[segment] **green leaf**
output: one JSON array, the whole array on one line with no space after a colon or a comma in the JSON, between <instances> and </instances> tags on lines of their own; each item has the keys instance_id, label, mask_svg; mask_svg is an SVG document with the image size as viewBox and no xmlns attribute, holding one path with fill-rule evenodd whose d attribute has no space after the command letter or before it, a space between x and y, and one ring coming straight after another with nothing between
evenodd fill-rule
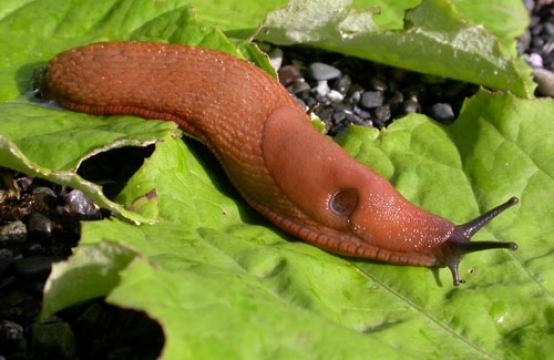
<instances>
[{"instance_id":1,"label":"green leaf","mask_svg":"<svg viewBox=\"0 0 554 360\"><path fill-rule=\"evenodd\" d=\"M412 9L415 1L397 2L404 6L383 6L379 0L371 3L375 6L365 9L352 9L353 0L321 0L313 1L291 0L287 7L270 12L256 35L256 39L282 44L304 43L309 45L419 72L478 84L500 90L507 90L526 98L532 97L535 86L530 77L530 69L523 60L515 56L514 29L504 30L505 38L501 41L481 26L468 24L449 1L439 0L425 0ZM520 21L517 30L523 31L525 24ZM471 19L476 21L484 19L474 14ZM473 8L462 6L467 13ZM404 23L402 29L397 28L400 22ZM377 21L382 15L386 20ZM497 25L496 33L502 33Z\"/></svg>"},{"instance_id":2,"label":"green leaf","mask_svg":"<svg viewBox=\"0 0 554 360\"><path fill-rule=\"evenodd\" d=\"M397 267L335 257L304 243L291 241L257 224L264 224L236 197L228 197L207 185L210 179L183 143L172 139L160 144L144 169L133 178L124 194L141 184L157 179L161 220L158 225L137 227L117 220L83 224L83 245L102 248L106 241L135 249L141 254L136 260L148 259L148 265L135 262L121 274L121 282L108 293L108 301L121 306L143 309L160 321L168 333L167 353L187 356L218 357L220 350L239 358L274 358L278 347L287 349L285 356L305 358L313 354L334 354L337 348L349 358L365 358L367 353L359 350L369 347L388 358L417 357L422 348L446 356L504 358L511 354L525 355L551 351L549 341L535 343L536 333L551 331L549 314L552 310L550 255L553 246L544 223L529 222L528 218L553 219L554 208L547 203L537 211L535 196L549 197L543 189L553 189L551 177L532 165L541 161L534 155L530 171L523 171L517 162L490 167L478 179L507 179L501 188L494 184L492 193L468 175L479 170L474 164L474 140L484 136L483 145L496 138L508 143L513 141L513 130L487 134L488 127L509 120L515 128L524 127L527 119L552 110L552 102L522 101L508 95L497 95L481 92L464 109L464 116L454 127L445 128L417 115L401 120L377 137L373 129L355 128L342 139L349 150L365 161L363 154L382 152L390 161L377 161L376 169L389 171L396 188L424 207L461 223L514 194L522 197L521 205L507 212L478 234L477 239L517 240L521 246L518 252L494 251L466 256L461 269L468 283L459 288L452 288L449 271L441 270L435 275L429 269ZM518 152L529 152L526 145L526 137L518 136L517 146L502 147L493 141L497 158L519 158ZM543 179L536 196L521 192L520 183L526 183L530 173ZM258 332L270 335L256 338L257 347L244 349L241 345ZM543 132L553 132L552 122L539 120L533 124ZM487 115L499 108L507 109L510 116L490 119ZM307 340L314 348L298 343L298 333L312 334ZM478 128L477 137L457 135ZM343 343L359 351L354 354L341 347ZM255 221L251 226L241 220L245 215ZM73 291L69 285L60 290L67 296ZM533 298L533 309L527 306L529 297ZM55 299L63 295L49 294Z\"/></svg>"},{"instance_id":3,"label":"green leaf","mask_svg":"<svg viewBox=\"0 0 554 360\"><path fill-rule=\"evenodd\" d=\"M28 102L23 95L28 91L33 68L62 50L94 41L135 39L192 42L239 54L221 32L198 18L223 23L226 33L244 34L255 20L248 20L249 9L262 9L250 0L241 1L243 12L236 26L219 2L204 1L194 17L185 1L142 2L109 0L91 1L32 1L23 6L20 1L8 0L0 6L0 84L0 115L0 165L80 188L120 217L82 224L82 241L68 261L55 265L44 295L43 317L85 299L106 296L106 301L122 307L143 310L161 324L166 338L162 359L206 358L269 359L343 358L352 359L467 358L524 359L547 358L554 351L553 244L550 234L554 209L549 201L554 195L550 162L553 156L554 111L552 100L522 100L512 95L480 92L466 103L458 120L452 127L443 127L419 115L410 115L383 131L354 127L339 141L352 154L386 176L409 199L424 208L461 224L515 194L522 201L478 233L476 240L494 239L519 242L518 252L493 251L469 255L462 262L461 273L468 283L453 289L448 271L386 265L334 256L279 232L243 202L201 146L181 140L174 124L123 117L97 118ZM472 33L494 48L482 56L506 77L507 89L528 96L526 77L517 75L515 61L483 31L458 19L459 9L444 1L398 2L382 7L379 19L372 5L358 2L355 13L339 12L334 27L313 20L325 36L374 28L383 37L410 39L416 35L404 30L404 15L423 31L434 31L447 42L455 35ZM142 146L154 143L157 148L114 201L105 200L99 187L75 175L83 159L122 145ZM383 61L402 59L404 50L383 42ZM454 47L426 40L431 49L453 52ZM436 59L438 69L452 67L451 56ZM372 43L363 41L357 51L365 54L375 51ZM137 226L127 220L157 219L157 224ZM429 67L419 51L411 55L421 63L420 72ZM459 63L462 73L474 71L474 62ZM325 46L345 53L342 42ZM250 55L252 47L242 44L240 54ZM248 58L264 59L257 53Z\"/></svg>"},{"instance_id":4,"label":"green leaf","mask_svg":"<svg viewBox=\"0 0 554 360\"><path fill-rule=\"evenodd\" d=\"M145 146L175 136L180 137L181 133L175 124L159 122L145 122L141 119L126 117L110 120L82 114L71 114L64 110L57 110L26 103L2 103L0 119L0 165L20 172L47 179L55 183L69 186L87 193L98 205L135 222L152 222L156 220L155 213L141 215L124 207L119 203L111 201L103 194L101 186L88 181L77 174L78 169L83 161L99 153L126 146ZM142 188L134 200L145 196L152 188Z\"/></svg>"},{"instance_id":5,"label":"green leaf","mask_svg":"<svg viewBox=\"0 0 554 360\"><path fill-rule=\"evenodd\" d=\"M517 0L491 0L487 1L471 0L452 0L452 3L459 12L462 18L472 24L477 25L481 24L485 26L489 32L497 37L508 54L515 53L514 39L521 36L528 26L530 21L523 1ZM499 16L491 16L492 13Z\"/></svg>"}]
</instances>

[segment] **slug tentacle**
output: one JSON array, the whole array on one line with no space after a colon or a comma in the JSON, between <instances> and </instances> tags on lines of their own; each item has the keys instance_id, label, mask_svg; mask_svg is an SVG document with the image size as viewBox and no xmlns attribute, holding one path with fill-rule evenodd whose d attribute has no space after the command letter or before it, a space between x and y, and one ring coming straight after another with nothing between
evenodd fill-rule
<instances>
[{"instance_id":1,"label":"slug tentacle","mask_svg":"<svg viewBox=\"0 0 554 360\"><path fill-rule=\"evenodd\" d=\"M445 265L451 270L453 278L453 282L456 286L466 281L459 278L459 274L458 267L463 255L473 252L492 249L503 249L517 250L518 246L513 242L503 242L489 241L471 242L470 238L485 225L501 213L519 202L518 197L512 197L507 201L472 220L467 223L457 226L452 235L446 242L449 254L445 259Z\"/></svg>"},{"instance_id":2,"label":"slug tentacle","mask_svg":"<svg viewBox=\"0 0 554 360\"><path fill-rule=\"evenodd\" d=\"M147 118L174 121L186 132L202 141L217 158L232 183L248 203L283 230L332 253L403 265L435 267L449 267L453 274L455 286L459 284L458 265L463 255L469 252L494 248L516 249L515 243L470 242L470 237L491 219L517 202L515 198L468 223L457 227L450 221L430 213L409 202L384 178L346 153L341 147L318 132L310 122L310 118L280 83L252 64L221 52L182 45L139 42L93 44L63 52L50 61L47 67L37 71L34 83L45 100L53 100L72 110L99 115L133 114Z\"/></svg>"}]
</instances>

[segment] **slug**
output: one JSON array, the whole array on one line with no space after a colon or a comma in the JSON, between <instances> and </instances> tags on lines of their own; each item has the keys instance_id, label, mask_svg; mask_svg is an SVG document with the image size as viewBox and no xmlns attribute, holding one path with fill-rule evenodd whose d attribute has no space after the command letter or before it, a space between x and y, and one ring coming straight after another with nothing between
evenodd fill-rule
<instances>
[{"instance_id":1,"label":"slug","mask_svg":"<svg viewBox=\"0 0 554 360\"><path fill-rule=\"evenodd\" d=\"M139 42L97 43L63 52L51 60L37 78L39 94L46 100L52 100L71 110L98 115L135 115L150 119L174 121L186 132L201 140L218 159L231 182L248 203L282 230L332 253L402 265L450 268L455 286L465 282L459 278L458 267L464 254L481 250L499 248L518 249L513 242L471 242L470 237L500 213L519 201L516 197L465 224L457 226L410 203L384 178L346 153L341 147L318 132L305 112L281 84L251 63L217 51L182 45Z\"/></svg>"}]
</instances>

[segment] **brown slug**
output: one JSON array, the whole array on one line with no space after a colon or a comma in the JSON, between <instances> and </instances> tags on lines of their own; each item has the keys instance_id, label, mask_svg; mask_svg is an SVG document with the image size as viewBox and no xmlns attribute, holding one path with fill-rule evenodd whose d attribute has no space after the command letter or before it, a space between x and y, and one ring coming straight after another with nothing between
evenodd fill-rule
<instances>
[{"instance_id":1,"label":"brown slug","mask_svg":"<svg viewBox=\"0 0 554 360\"><path fill-rule=\"evenodd\" d=\"M458 265L464 254L481 250L499 248L518 249L513 242L470 242L472 235L500 213L518 202L516 197L465 224L457 226L412 204L396 191L388 181L347 154L341 147L318 132L307 115L281 84L252 64L221 52L182 45L139 42L109 42L93 44L64 52L56 56L41 73L38 86L43 99L54 101L72 110L99 115L129 114L151 119L174 121L186 132L200 139L215 155L233 184L248 203L283 230L332 253L403 265L451 268L454 285L460 284Z\"/></svg>"}]
</instances>

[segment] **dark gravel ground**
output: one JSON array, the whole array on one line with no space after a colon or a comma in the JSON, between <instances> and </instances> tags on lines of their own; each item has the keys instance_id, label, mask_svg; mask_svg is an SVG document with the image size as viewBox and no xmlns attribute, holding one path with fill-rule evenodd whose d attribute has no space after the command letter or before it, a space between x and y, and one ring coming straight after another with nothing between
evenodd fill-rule
<instances>
[{"instance_id":1,"label":"dark gravel ground","mask_svg":"<svg viewBox=\"0 0 554 360\"><path fill-rule=\"evenodd\" d=\"M0 168L0 359L155 359L164 344L163 332L159 325L140 312L120 309L106 304L99 298L65 310L35 326L41 308L42 288L50 270L51 263L68 257L79 238L81 221L96 220L110 215L100 210L83 193ZM382 128L409 112L421 112L444 124L451 124L456 118L464 99L476 91L476 86L459 82L434 78L338 55L297 48L286 48L283 55L274 49L275 61L281 63L280 80L300 102L310 108L325 122L329 135L340 135L352 124ZM550 74L554 69L554 7L551 1L525 1L532 18L531 25L520 41L520 51L533 66ZM81 175L91 180L112 179L111 184L105 187L107 195L115 195L153 149L125 148L102 154L84 163L80 171Z\"/></svg>"}]
</instances>

